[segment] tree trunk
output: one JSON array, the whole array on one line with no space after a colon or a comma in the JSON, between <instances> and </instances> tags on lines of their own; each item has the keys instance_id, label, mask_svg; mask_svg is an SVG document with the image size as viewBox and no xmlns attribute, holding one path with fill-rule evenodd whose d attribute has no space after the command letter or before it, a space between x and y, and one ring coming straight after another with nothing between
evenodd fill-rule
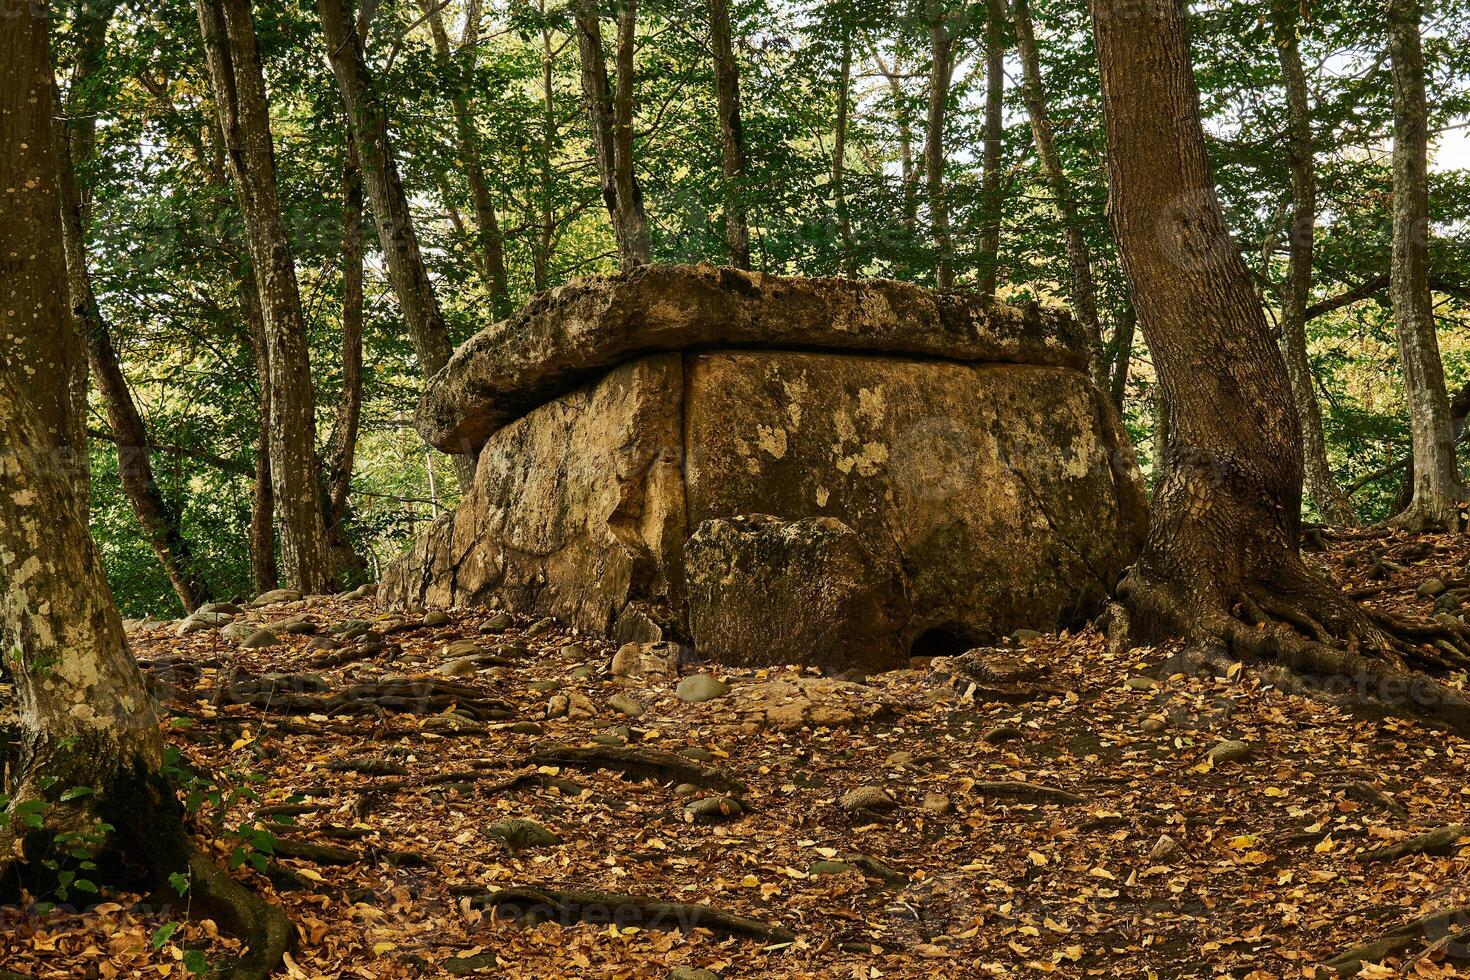
<instances>
[{"instance_id":1,"label":"tree trunk","mask_svg":"<svg viewBox=\"0 0 1470 980\"><path fill-rule=\"evenodd\" d=\"M1126 307L1115 326L1110 355L1107 359L1111 366L1111 375L1109 383L1109 392L1115 407L1121 414L1124 410L1131 359L1131 354L1137 323L1137 316L1130 303Z\"/></svg>"},{"instance_id":2,"label":"tree trunk","mask_svg":"<svg viewBox=\"0 0 1470 980\"><path fill-rule=\"evenodd\" d=\"M276 185L274 157L264 83L249 0L197 0L219 124L245 222L249 247L260 294L267 343L271 413L270 467L286 579L291 586L306 592L323 592L332 585L331 563L320 504L319 468L315 450L314 399L307 340L293 258L283 225Z\"/></svg>"},{"instance_id":3,"label":"tree trunk","mask_svg":"<svg viewBox=\"0 0 1470 980\"><path fill-rule=\"evenodd\" d=\"M363 189L354 143L349 139L348 156L343 175L343 214L342 267L343 289L341 351L342 388L327 456L327 510L329 523L334 525L345 510L349 494L362 407L364 301Z\"/></svg>"},{"instance_id":4,"label":"tree trunk","mask_svg":"<svg viewBox=\"0 0 1470 980\"><path fill-rule=\"evenodd\" d=\"M1311 297L1316 209L1316 192L1309 92L1297 37L1299 14L1296 0L1272 0L1271 13L1274 40L1283 74L1288 105L1289 163L1292 193L1292 216L1288 246L1288 264L1282 291L1281 344L1302 428L1305 489L1323 519L1329 524L1352 526L1358 522L1351 505L1333 476L1327 457L1320 409L1306 343L1306 310Z\"/></svg>"},{"instance_id":5,"label":"tree trunk","mask_svg":"<svg viewBox=\"0 0 1470 980\"><path fill-rule=\"evenodd\" d=\"M942 6L936 5L929 25L931 58L929 99L926 130L925 163L933 242L936 254L936 287L948 290L954 286L953 253L944 178L945 152L944 132L949 96L952 66L952 39L946 24L947 15Z\"/></svg>"},{"instance_id":6,"label":"tree trunk","mask_svg":"<svg viewBox=\"0 0 1470 980\"><path fill-rule=\"evenodd\" d=\"M474 119L467 96L460 89L451 100L455 123L456 146L469 188L476 221L475 231L481 259L481 269L495 315L500 318L509 316L512 311L502 233L479 150ZM420 0L420 5L428 19L437 56L442 66L452 64L454 54L439 0ZM467 62L472 66L474 61L474 46L465 44ZM467 25L467 33L475 24L472 16Z\"/></svg>"},{"instance_id":7,"label":"tree trunk","mask_svg":"<svg viewBox=\"0 0 1470 980\"><path fill-rule=\"evenodd\" d=\"M985 50L987 73L986 105L981 207L980 248L980 292L989 296L995 296L998 275L999 249L1003 200L1002 196L1001 169L1003 153L1004 121L1003 117L1005 34L1005 0L986 0L987 16Z\"/></svg>"},{"instance_id":8,"label":"tree trunk","mask_svg":"<svg viewBox=\"0 0 1470 980\"><path fill-rule=\"evenodd\" d=\"M1456 528L1459 520L1458 505L1464 494L1457 463L1449 404L1435 328L1432 300L1428 282L1428 241L1427 114L1424 65L1420 31L1421 8L1419 0L1388 0L1389 48L1394 83L1393 238L1390 290L1409 410L1413 450L1413 495L1408 508L1394 519L1396 525L1413 530Z\"/></svg>"},{"instance_id":9,"label":"tree trunk","mask_svg":"<svg viewBox=\"0 0 1470 980\"><path fill-rule=\"evenodd\" d=\"M539 226L533 261L533 287L538 293L549 285L550 264L556 241L557 226L554 201L555 187L555 169L554 154L558 126L554 96L555 84L553 35L550 30L543 28L541 33L542 47L542 107L541 156L539 162L541 168L542 186L539 190ZM544 0L540 0L538 10L544 14L545 8Z\"/></svg>"},{"instance_id":10,"label":"tree trunk","mask_svg":"<svg viewBox=\"0 0 1470 980\"><path fill-rule=\"evenodd\" d=\"M618 56L620 77L617 98L610 84L597 7L593 0L578 0L573 9L581 62L580 77L604 202L612 224L622 267L628 269L646 263L649 256L646 225L640 233L636 225L642 214L641 193L632 167L631 150L631 116L634 9L619 6ZM620 118L627 111L628 128L619 136ZM625 14L628 28L626 46L623 29ZM627 71L620 67L626 57ZM626 151L619 148L626 142Z\"/></svg>"},{"instance_id":11,"label":"tree trunk","mask_svg":"<svg viewBox=\"0 0 1470 980\"><path fill-rule=\"evenodd\" d=\"M731 266L741 269L750 269L750 247L748 222L744 199L744 181L746 165L746 150L742 127L738 73L732 45L729 0L708 0L710 35L721 137L723 172L725 183L725 210L728 252Z\"/></svg>"},{"instance_id":12,"label":"tree trunk","mask_svg":"<svg viewBox=\"0 0 1470 980\"><path fill-rule=\"evenodd\" d=\"M342 385L334 426L328 444L325 469L324 519L333 554L333 568L339 583L344 586L367 580L367 564L353 547L347 532L352 513L349 497L361 417L363 372L364 275L363 210L363 188L354 141L349 134L347 159L343 171L343 200L341 358Z\"/></svg>"},{"instance_id":13,"label":"tree trunk","mask_svg":"<svg viewBox=\"0 0 1470 980\"><path fill-rule=\"evenodd\" d=\"M407 199L389 142L386 109L369 72L350 0L316 0L330 62L351 123L363 179L391 283L405 319L422 374L427 379L442 370L453 352L444 320L419 245ZM455 456L455 468L462 490L473 484L473 461L468 452Z\"/></svg>"},{"instance_id":14,"label":"tree trunk","mask_svg":"<svg viewBox=\"0 0 1470 980\"><path fill-rule=\"evenodd\" d=\"M1028 0L1013 0L1019 50L1023 73L1023 96L1029 116L1038 158L1061 219L1070 275L1073 311L1091 346L1089 357L1093 378L1100 388L1110 389L1107 360L1104 354L1089 247L1080 225L1070 182L1062 166L1055 141L1041 77L1039 52L1035 39ZM987 133L989 129L989 107L987 103ZM986 154L989 159L990 144L987 139ZM987 163L986 178L991 174Z\"/></svg>"},{"instance_id":15,"label":"tree trunk","mask_svg":"<svg viewBox=\"0 0 1470 980\"><path fill-rule=\"evenodd\" d=\"M613 105L613 142L617 201L626 242L625 267L644 265L651 261L651 244L641 188L635 174L633 121L635 97L635 68L637 0L621 0L617 7L618 23L616 57L617 74Z\"/></svg>"},{"instance_id":16,"label":"tree trunk","mask_svg":"<svg viewBox=\"0 0 1470 980\"><path fill-rule=\"evenodd\" d=\"M5 220L0 222L0 305L6 312L0 319L0 367L25 380L49 444L55 447L50 466L62 468L73 488L85 487L87 466L85 422L86 357L84 339L67 315L68 284L62 240L57 226L60 205L52 118L55 111L55 84L44 34L31 29L45 9L26 7L0 14L0 26L12 57L8 63L0 63L0 151L0 188ZM19 45L39 45L40 58L31 60L34 51L19 51ZM49 332L29 328L38 318L52 327Z\"/></svg>"},{"instance_id":17,"label":"tree trunk","mask_svg":"<svg viewBox=\"0 0 1470 980\"><path fill-rule=\"evenodd\" d=\"M247 336L256 372L256 384L258 428L251 513L249 532L252 578L257 595L276 589L279 585L274 518L275 501L272 481L270 453L272 425L269 354L264 317L253 269L246 259L237 287L239 304L247 329Z\"/></svg>"},{"instance_id":18,"label":"tree trunk","mask_svg":"<svg viewBox=\"0 0 1470 980\"><path fill-rule=\"evenodd\" d=\"M86 3L79 8L76 27L77 62L65 111L59 110L54 123L62 234L73 327L87 343L88 361L104 405L115 440L120 483L138 521L185 611L191 612L209 598L206 585L197 577L188 543L181 532L177 513L164 499L154 477L150 459L146 429L116 355L109 328L95 297L87 261L83 201L90 198L79 178L72 148L91 154L92 111L77 95L100 62L108 20L100 18L105 12ZM85 403L78 408L76 418L85 423Z\"/></svg>"},{"instance_id":19,"label":"tree trunk","mask_svg":"<svg viewBox=\"0 0 1470 980\"><path fill-rule=\"evenodd\" d=\"M856 254L846 193L846 147L851 99L850 93L852 73L852 44L850 31L844 31L841 46L834 141L832 153L832 190L837 224L842 250L842 273L847 276L856 276Z\"/></svg>"},{"instance_id":20,"label":"tree trunk","mask_svg":"<svg viewBox=\"0 0 1470 980\"><path fill-rule=\"evenodd\" d=\"M178 800L162 776L164 749L153 701L128 648L72 472L55 464L77 422L71 415L67 375L32 352L58 348L57 339L70 333L52 110L54 87L45 10L41 8L0 18L0 185L13 189L0 203L0 245L8 257L0 308L10 350L0 371L0 557L7 585L0 603L0 646L11 668L22 735L18 764L10 779L7 819L0 831L0 902L19 898L17 868L25 864L28 887L48 874L41 863L76 849L76 836L62 849L56 840L60 834L87 834L87 858L124 884L164 889L171 873L191 875L190 910L245 938L252 951L226 976L264 978L279 963L290 940L289 922L206 861L187 837ZM41 803L39 828L21 819L19 810Z\"/></svg>"},{"instance_id":21,"label":"tree trunk","mask_svg":"<svg viewBox=\"0 0 1470 980\"><path fill-rule=\"evenodd\" d=\"M1143 552L1122 584L1115 633L1131 642L1185 636L1192 660L1219 668L1235 656L1260 662L1273 683L1306 690L1300 675L1311 674L1317 695L1430 715L1461 730L1470 730L1470 701L1412 669L1446 669L1470 661L1470 648L1458 632L1399 622L1383 612L1364 610L1306 567L1298 552L1302 479L1301 434L1286 368L1216 198L1201 124L1183 12L1172 0L1093 0L1110 174L1110 215L1131 293L1169 411L1167 458L1154 495L1150 529ZM1443 652L1429 652L1424 636L1444 638Z\"/></svg>"},{"instance_id":22,"label":"tree trunk","mask_svg":"<svg viewBox=\"0 0 1470 980\"><path fill-rule=\"evenodd\" d=\"M900 77L902 66L897 59L891 70L874 45L870 51L876 66L887 82L894 105L895 123L898 130L901 190L903 205L903 224L911 236L917 231L917 186L918 176L914 166L912 128Z\"/></svg>"}]
</instances>

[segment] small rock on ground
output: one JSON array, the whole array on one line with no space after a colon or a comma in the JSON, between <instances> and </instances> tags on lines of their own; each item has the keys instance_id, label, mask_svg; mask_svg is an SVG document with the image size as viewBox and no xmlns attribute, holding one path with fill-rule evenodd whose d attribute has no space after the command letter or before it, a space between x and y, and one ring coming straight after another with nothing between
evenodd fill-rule
<instances>
[{"instance_id":1,"label":"small rock on ground","mask_svg":"<svg viewBox=\"0 0 1470 980\"><path fill-rule=\"evenodd\" d=\"M675 693L680 700L689 703L699 703L722 697L730 691L729 685L710 674L698 673L689 676L680 681L676 688Z\"/></svg>"},{"instance_id":2,"label":"small rock on ground","mask_svg":"<svg viewBox=\"0 0 1470 980\"><path fill-rule=\"evenodd\" d=\"M1223 740L1210 749L1207 754L1207 758L1216 764L1243 761L1251 756L1251 745L1243 741L1235 740Z\"/></svg>"}]
</instances>

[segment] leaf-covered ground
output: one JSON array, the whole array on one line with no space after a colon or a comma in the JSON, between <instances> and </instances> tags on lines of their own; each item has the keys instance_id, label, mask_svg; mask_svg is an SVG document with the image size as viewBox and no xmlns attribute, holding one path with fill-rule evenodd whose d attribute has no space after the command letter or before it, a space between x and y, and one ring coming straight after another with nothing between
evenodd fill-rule
<instances>
[{"instance_id":1,"label":"leaf-covered ground","mask_svg":"<svg viewBox=\"0 0 1470 980\"><path fill-rule=\"evenodd\" d=\"M311 978L440 976L665 978L674 967L704 968L722 977L1292 977L1333 976L1322 962L1429 912L1470 906L1470 850L1453 831L1434 853L1371 861L1369 853L1425 831L1470 821L1470 743L1415 722L1365 718L1260 685L1249 670L1215 681L1167 674L1168 650L1109 657L1097 634L1040 638L992 655L998 677L973 683L938 662L869 678L862 701L891 703L890 717L779 732L730 711L742 686L798 675L796 670L724 673L734 692L699 704L677 699L674 678L623 681L609 675L610 647L544 623L485 632L492 610L452 610L447 625L424 626L418 613L379 611L371 601L310 600L248 611L245 621L311 620L322 634L357 619L374 632L345 642L285 634L277 647L242 651L213 629L179 638L172 623L135 629L134 647L165 695L170 737L185 762L254 792L230 804L217 833L220 861L246 859L238 874L282 904L301 929L286 975ZM90 913L7 914L0 933L0 966L37 978L183 976L186 950L223 954L231 942L194 923L155 945L150 937L177 913L138 911L136 896L110 896ZM1365 538L1336 542L1326 559L1350 589L1424 616L1455 609L1470 549L1463 538ZM795 941L762 941L704 928L664 931L632 919L515 923L485 908L484 895L516 887L595 890L712 907L790 931ZM614 748L627 745L683 754L712 780L736 779L745 790L679 787L684 777L640 779L531 757L559 746ZM1470 977L1470 911L1453 915L1362 976ZM510 817L533 821L561 843L502 839L490 827ZM735 799L740 812L689 823L685 806L704 797ZM629 719L608 704L618 694L638 700L647 712ZM1237 762L1207 759L1221 741L1245 742ZM877 809L851 809L841 798L862 786L868 799ZM573 717L543 717L558 695ZM215 827L207 800L199 824Z\"/></svg>"}]
</instances>

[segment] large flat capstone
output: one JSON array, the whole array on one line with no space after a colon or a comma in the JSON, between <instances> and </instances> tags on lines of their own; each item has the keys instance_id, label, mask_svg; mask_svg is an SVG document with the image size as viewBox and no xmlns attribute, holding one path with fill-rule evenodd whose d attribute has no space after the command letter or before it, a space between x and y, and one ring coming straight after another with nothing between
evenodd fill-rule
<instances>
[{"instance_id":1,"label":"large flat capstone","mask_svg":"<svg viewBox=\"0 0 1470 980\"><path fill-rule=\"evenodd\" d=\"M511 609L561 618L619 641L681 638L726 664L813 663L836 670L897 665L912 651L940 652L1031 628L1066 626L1095 611L1141 544L1147 520L1141 481L1116 413L1080 369L1081 355L1061 317L984 304L996 321L1030 327L976 327L944 357L933 330L909 352L834 347L843 330L871 340L883 332L857 328L857 296L879 309L892 346L908 313L962 305L955 298L896 284L844 284L668 269L568 286L572 323L559 333L553 303L535 301L522 316L544 317L544 326L500 360L463 348L423 401L443 405L445 377L474 358L501 365L478 376L510 377L510 364L553 364L538 352L554 334L586 338L581 360L568 351L555 370L468 396L466 376L457 376L456 430L485 430L475 483L456 512L440 519L383 577L385 601L475 605L496 596ZM691 318L683 350L614 355L622 337L647 337L650 321L669 347L680 315ZM763 347L748 337L790 336L797 330L830 342ZM553 397L525 411L511 407L554 373ZM717 327L712 311L741 312L743 328ZM915 335L946 321L915 314Z\"/></svg>"}]
</instances>

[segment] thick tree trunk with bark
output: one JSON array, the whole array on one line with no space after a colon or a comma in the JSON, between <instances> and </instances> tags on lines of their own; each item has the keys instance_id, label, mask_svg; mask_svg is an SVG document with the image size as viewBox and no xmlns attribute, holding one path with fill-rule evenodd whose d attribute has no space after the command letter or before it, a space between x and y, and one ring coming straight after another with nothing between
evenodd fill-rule
<instances>
[{"instance_id":1,"label":"thick tree trunk with bark","mask_svg":"<svg viewBox=\"0 0 1470 980\"><path fill-rule=\"evenodd\" d=\"M407 199L389 141L387 111L368 68L350 0L316 0L330 62L350 120L363 179L391 283L405 319L422 374L426 379L441 371L453 352L447 328L419 245ZM461 488L466 489L473 483L473 460L467 455L455 456L455 467Z\"/></svg>"},{"instance_id":2,"label":"thick tree trunk with bark","mask_svg":"<svg viewBox=\"0 0 1470 980\"><path fill-rule=\"evenodd\" d=\"M1004 129L1003 108L1005 77L1004 66L1005 44L1005 0L986 0L987 15L985 49L987 79L979 251L979 289L983 294L993 296L997 285L1003 197L1001 174Z\"/></svg>"},{"instance_id":3,"label":"thick tree trunk with bark","mask_svg":"<svg viewBox=\"0 0 1470 980\"><path fill-rule=\"evenodd\" d=\"M120 366L110 334L93 289L87 260L84 201L90 197L77 172L87 162L86 155L73 159L73 153L91 155L93 112L80 96L101 60L108 16L115 4L81 5L74 25L77 61L64 111L59 110L54 123L62 231L67 275L67 287L74 328L86 342L91 372L108 416L117 450L119 481L135 515L186 613L208 600L207 589L193 567L190 548L181 531L177 513L164 498L152 471L146 428Z\"/></svg>"},{"instance_id":4,"label":"thick tree trunk with bark","mask_svg":"<svg viewBox=\"0 0 1470 980\"><path fill-rule=\"evenodd\" d=\"M1094 380L1101 388L1110 388L1107 360L1104 355L1090 251L1079 221L1071 183L1064 170L1056 146L1041 76L1039 51L1036 43L1028 0L1012 0L1023 77L1023 95L1029 116L1038 158L1061 219L1070 275L1073 312L1090 344L1089 359Z\"/></svg>"},{"instance_id":5,"label":"thick tree trunk with bark","mask_svg":"<svg viewBox=\"0 0 1470 980\"><path fill-rule=\"evenodd\" d=\"M1326 523L1347 526L1357 524L1356 515L1333 475L1327 458L1321 414L1306 343L1306 310L1311 297L1316 213L1316 186L1309 92L1297 35L1299 16L1296 0L1273 0L1271 7L1273 37L1283 74L1288 108L1288 162L1290 167L1292 200L1287 269L1282 289L1281 344L1302 428L1305 490Z\"/></svg>"},{"instance_id":6,"label":"thick tree trunk with bark","mask_svg":"<svg viewBox=\"0 0 1470 980\"><path fill-rule=\"evenodd\" d=\"M55 111L54 79L44 36L30 30L44 11L23 5L0 15L0 23L12 57L0 66L0 190L6 218L0 225L0 302L7 312L0 320L0 367L26 379L28 390L33 391L41 425L55 451L50 465L64 470L75 487L85 487L87 448L85 425L86 357L84 339L67 315L68 283L60 233L55 233L60 206L52 119ZM35 277L36 288L21 299L17 285L23 276ZM29 328L38 318L52 327L48 333ZM43 56L34 59L35 51L20 51L21 45L39 45Z\"/></svg>"},{"instance_id":7,"label":"thick tree trunk with bark","mask_svg":"<svg viewBox=\"0 0 1470 980\"><path fill-rule=\"evenodd\" d=\"M740 269L750 269L750 237L743 185L746 167L746 151L742 125L738 73L732 45L729 0L707 0L710 25L710 35L721 137L722 160L725 185L725 213L728 251L731 265Z\"/></svg>"},{"instance_id":8,"label":"thick tree trunk with bark","mask_svg":"<svg viewBox=\"0 0 1470 980\"><path fill-rule=\"evenodd\" d=\"M578 0L573 9L581 61L580 78L604 201L612 224L622 267L627 270L649 262L650 248L641 195L632 160L632 72L635 36L636 7L618 6L618 87L616 95L610 82L597 7L593 0Z\"/></svg>"},{"instance_id":9,"label":"thick tree trunk with bark","mask_svg":"<svg viewBox=\"0 0 1470 980\"><path fill-rule=\"evenodd\" d=\"M1470 730L1470 701L1415 670L1458 669L1470 659L1464 631L1398 622L1385 614L1358 606L1304 565L1298 551L1302 478L1300 429L1286 369L1216 197L1203 135L1182 10L1170 0L1093 0L1110 170L1110 215L1131 292L1170 413L1167 458L1153 501L1150 531L1143 553L1121 586L1114 636L1137 642L1185 636L1191 660L1218 667L1234 657L1260 662L1276 684L1302 687L1308 677L1319 695L1432 716L1461 730Z\"/></svg>"},{"instance_id":10,"label":"thick tree trunk with bark","mask_svg":"<svg viewBox=\"0 0 1470 980\"><path fill-rule=\"evenodd\" d=\"M1437 339L1428 277L1429 233L1427 158L1428 120L1420 22L1420 0L1388 0L1389 48L1394 83L1393 240L1390 286L1413 443L1413 496L1407 509L1395 518L1396 525L1410 529L1455 528L1460 520L1458 504L1464 496L1453 438L1451 415Z\"/></svg>"},{"instance_id":11,"label":"thick tree trunk with bark","mask_svg":"<svg viewBox=\"0 0 1470 980\"><path fill-rule=\"evenodd\" d=\"M209 863L187 837L178 800L162 776L164 753L156 712L140 671L130 655L73 474L56 462L74 426L66 374L53 372L34 352L54 347L72 328L67 310L56 148L50 115L54 106L45 10L28 9L0 19L0 184L13 189L0 200L0 229L23 227L29 236L24 250L7 248L6 287L0 294L0 323L5 323L11 350L0 371L0 577L0 646L11 670L22 734L20 755L9 782L9 818L0 829L0 903L17 899L21 866L29 888L45 876L40 862L76 847L57 848L58 834L87 834L98 871L122 886L165 889L170 873L191 877L190 909L244 938L252 950L224 976L265 978L278 965L292 937L288 921ZM39 828L19 818L17 810L41 803Z\"/></svg>"},{"instance_id":12,"label":"thick tree trunk with bark","mask_svg":"<svg viewBox=\"0 0 1470 980\"><path fill-rule=\"evenodd\" d=\"M450 99L455 121L456 146L469 188L476 221L475 236L479 248L481 271L496 317L510 316L512 310L504 250L504 239L479 149L473 114L466 93L459 91ZM420 5L428 19L437 57L443 65L451 64L455 57L439 0L420 0ZM460 44L469 67L473 67L478 14L467 18L466 30Z\"/></svg>"},{"instance_id":13,"label":"thick tree trunk with bark","mask_svg":"<svg viewBox=\"0 0 1470 980\"><path fill-rule=\"evenodd\" d=\"M281 216L265 88L249 0L198 0L198 8L223 144L244 217L254 273L258 284L267 341L271 408L270 466L285 575L289 584L306 592L324 592L332 586L331 559L321 512L319 469L315 445L314 396L301 303L292 255Z\"/></svg>"},{"instance_id":14,"label":"thick tree trunk with bark","mask_svg":"<svg viewBox=\"0 0 1470 980\"><path fill-rule=\"evenodd\" d=\"M941 5L935 4L929 25L931 61L926 129L925 167L933 243L936 255L935 279L938 289L948 289L954 286L953 252L944 175L946 155L944 134L951 83L953 41L946 22L946 12Z\"/></svg>"}]
</instances>

